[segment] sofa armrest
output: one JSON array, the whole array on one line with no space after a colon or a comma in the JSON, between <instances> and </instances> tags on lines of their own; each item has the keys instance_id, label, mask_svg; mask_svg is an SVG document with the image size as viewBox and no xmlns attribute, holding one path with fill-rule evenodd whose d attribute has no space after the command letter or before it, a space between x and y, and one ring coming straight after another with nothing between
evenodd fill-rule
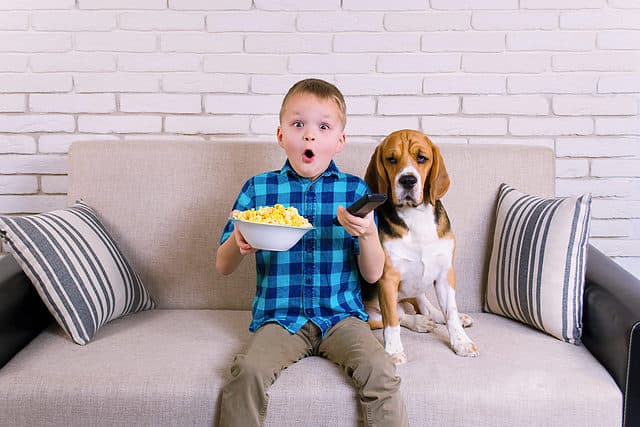
<instances>
[{"instance_id":1,"label":"sofa armrest","mask_svg":"<svg viewBox=\"0 0 640 427\"><path fill-rule=\"evenodd\" d=\"M624 397L624 426L640 426L640 281L601 252L590 245L588 250L583 314L583 329L582 342L609 372L622 390Z\"/></svg>"},{"instance_id":2,"label":"sofa armrest","mask_svg":"<svg viewBox=\"0 0 640 427\"><path fill-rule=\"evenodd\" d=\"M46 327L53 320L28 278L21 269L11 255L0 256L0 368L4 365Z\"/></svg>"}]
</instances>

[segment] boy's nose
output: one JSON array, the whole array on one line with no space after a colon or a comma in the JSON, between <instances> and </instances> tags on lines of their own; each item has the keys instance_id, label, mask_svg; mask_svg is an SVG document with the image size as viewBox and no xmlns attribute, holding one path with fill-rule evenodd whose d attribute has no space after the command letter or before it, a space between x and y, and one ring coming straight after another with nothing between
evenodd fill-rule
<instances>
[{"instance_id":1,"label":"boy's nose","mask_svg":"<svg viewBox=\"0 0 640 427\"><path fill-rule=\"evenodd\" d=\"M307 131L304 135L304 140L307 141L314 141L315 139L315 135L313 132Z\"/></svg>"}]
</instances>

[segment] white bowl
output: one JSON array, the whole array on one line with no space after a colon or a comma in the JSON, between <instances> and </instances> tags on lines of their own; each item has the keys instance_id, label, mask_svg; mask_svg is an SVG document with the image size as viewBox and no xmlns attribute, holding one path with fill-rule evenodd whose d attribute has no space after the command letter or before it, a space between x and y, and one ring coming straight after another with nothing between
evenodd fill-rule
<instances>
[{"instance_id":1,"label":"white bowl","mask_svg":"<svg viewBox=\"0 0 640 427\"><path fill-rule=\"evenodd\" d=\"M313 229L313 227L300 227L285 225L250 222L245 220L233 219L234 223L249 244L256 249L275 251L287 251L292 247L301 239L304 234Z\"/></svg>"}]
</instances>

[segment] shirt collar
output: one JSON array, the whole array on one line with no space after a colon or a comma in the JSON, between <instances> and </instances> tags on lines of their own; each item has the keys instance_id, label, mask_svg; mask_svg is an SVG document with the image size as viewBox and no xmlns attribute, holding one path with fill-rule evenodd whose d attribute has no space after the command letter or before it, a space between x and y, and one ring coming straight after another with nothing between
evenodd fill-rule
<instances>
[{"instance_id":1,"label":"shirt collar","mask_svg":"<svg viewBox=\"0 0 640 427\"><path fill-rule=\"evenodd\" d=\"M339 170L337 166L332 159L327 168L319 177L325 177L334 176L340 178L343 174ZM301 177L293 168L290 163L288 159L287 159L280 172L283 175L288 175L296 177L299 179L306 179L308 178Z\"/></svg>"}]
</instances>

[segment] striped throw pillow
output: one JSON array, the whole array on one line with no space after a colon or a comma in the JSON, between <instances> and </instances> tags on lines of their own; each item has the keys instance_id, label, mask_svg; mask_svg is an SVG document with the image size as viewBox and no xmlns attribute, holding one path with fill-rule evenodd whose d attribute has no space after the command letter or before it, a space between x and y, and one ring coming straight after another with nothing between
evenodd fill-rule
<instances>
[{"instance_id":1,"label":"striped throw pillow","mask_svg":"<svg viewBox=\"0 0 640 427\"><path fill-rule=\"evenodd\" d=\"M496 224L488 277L485 306L486 311L508 317L534 327L568 343L579 344L582 332L582 307L586 254L589 230L591 195L586 194L576 198L569 197L545 199L525 194L503 183L499 191Z\"/></svg>"},{"instance_id":2,"label":"striped throw pillow","mask_svg":"<svg viewBox=\"0 0 640 427\"><path fill-rule=\"evenodd\" d=\"M41 214L16 217L0 216L0 235L10 246L17 261L36 288L40 296L60 326L77 344L84 345L88 343L100 327L110 321L126 314L153 308L154 303L141 281L99 219L95 211L83 202L79 202L69 208Z\"/></svg>"}]
</instances>

